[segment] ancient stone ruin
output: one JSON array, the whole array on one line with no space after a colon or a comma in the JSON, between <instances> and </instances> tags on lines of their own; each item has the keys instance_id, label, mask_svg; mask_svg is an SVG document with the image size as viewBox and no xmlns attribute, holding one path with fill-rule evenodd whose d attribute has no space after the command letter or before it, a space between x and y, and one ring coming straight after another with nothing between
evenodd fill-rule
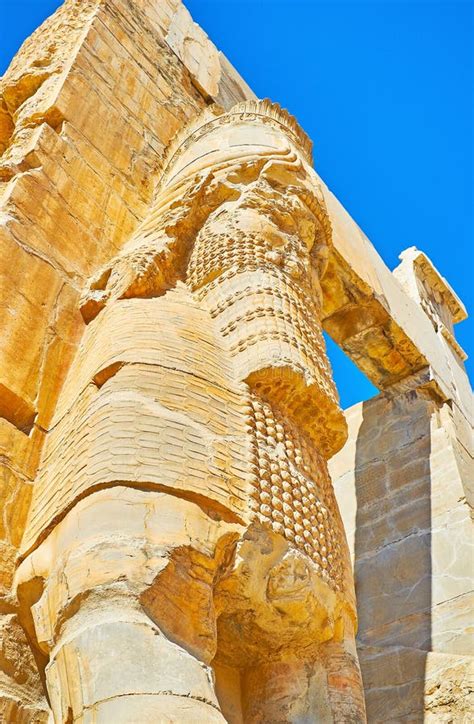
<instances>
[{"instance_id":1,"label":"ancient stone ruin","mask_svg":"<svg viewBox=\"0 0 474 724\"><path fill-rule=\"evenodd\" d=\"M311 142L293 117L268 99L259 101L178 0L69 0L25 42L0 83L0 187L2 258L0 377L0 554L0 721L9 723L304 722L473 721L470 701L472 572L469 484L472 480L471 391L452 326L467 316L462 303L424 253L412 247L392 273L313 168ZM324 329L381 391L374 399L341 411L326 352Z\"/></svg>"}]
</instances>

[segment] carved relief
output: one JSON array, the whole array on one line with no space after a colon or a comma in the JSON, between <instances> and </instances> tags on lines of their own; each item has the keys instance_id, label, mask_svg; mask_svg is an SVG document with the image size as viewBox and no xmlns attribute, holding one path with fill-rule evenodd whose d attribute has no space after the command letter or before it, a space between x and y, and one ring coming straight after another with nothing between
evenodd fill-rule
<instances>
[{"instance_id":1,"label":"carved relief","mask_svg":"<svg viewBox=\"0 0 474 724\"><path fill-rule=\"evenodd\" d=\"M293 546L305 553L311 558L319 575L335 590L342 591L344 576L350 566L345 548L342 524L336 513L337 508L325 459L314 450L313 446L279 415L275 415L270 405L253 395L252 401L253 423L255 434L255 462L256 484L252 493L250 505L254 513L253 518L282 536Z\"/></svg>"},{"instance_id":2,"label":"carved relief","mask_svg":"<svg viewBox=\"0 0 474 724\"><path fill-rule=\"evenodd\" d=\"M97 505L105 510L104 495L135 496L145 508L160 496L163 501L163 527L178 505L187 545L182 549L181 534L165 538L161 527L147 529L143 543L122 543L130 553L130 569L123 582L163 636L213 667L228 666L241 681L243 709L235 721L257 721L262 706L275 717L276 700L257 705L246 688L244 668L272 664L275 676L288 655L318 672L324 644L337 641L343 653L352 646L355 615L353 585L344 533L325 461L343 444L346 431L322 337L320 280L325 270L332 233L321 191L310 165L310 142L292 118L278 107L266 101L241 104L227 113L211 107L173 142L163 164L162 179L149 213L121 253L90 282L80 305L88 327L61 397L40 470L23 547L22 579L47 559L49 585L36 610L38 627L53 616L46 602L55 592L54 533L65 536L70 520ZM60 625L44 646L73 658L87 645L73 635L77 652L72 654ZM114 585L113 565L90 584L101 601L101 587ZM108 552L112 527L120 542L120 527L117 521L96 533ZM218 675L219 704L226 712L231 692ZM159 660L153 712L162 713ZM61 565L66 578L75 577L71 554ZM96 550L83 531L84 554L94 560ZM206 704L218 721L221 715L215 699L207 693ZM121 602L124 620L134 621L133 605ZM89 591L87 580L80 577L79 589ZM173 624L177 605L185 613ZM288 683L288 697L293 700L297 692ZM183 585L193 601L184 601ZM356 720L364 720L359 704Z\"/></svg>"}]
</instances>

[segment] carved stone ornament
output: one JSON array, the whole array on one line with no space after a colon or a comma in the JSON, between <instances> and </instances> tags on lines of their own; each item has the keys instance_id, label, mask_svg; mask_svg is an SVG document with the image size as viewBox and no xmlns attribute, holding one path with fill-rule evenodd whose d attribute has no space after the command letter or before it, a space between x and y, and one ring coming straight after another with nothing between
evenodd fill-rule
<instances>
[{"instance_id":1,"label":"carved stone ornament","mask_svg":"<svg viewBox=\"0 0 474 724\"><path fill-rule=\"evenodd\" d=\"M179 682L192 683L193 721L274 721L293 720L300 708L313 722L322 703L331 711L331 686L326 675L334 661L349 669L352 683L345 695L357 721L364 721L362 687L353 641L356 621L352 575L345 536L327 468L327 459L344 444L346 430L322 337L320 280L325 270L332 233L322 193L311 164L310 141L289 114L268 101L248 101L226 112L213 105L175 138L163 162L160 182L148 215L121 252L90 281L80 304L87 328L63 390L41 464L23 546L22 585L39 576L46 586L33 611L39 644L49 659L46 674L55 712L101 710L100 700L120 695L123 706L135 706L123 697L145 688L151 712L164 717L172 697L182 696ZM117 635L128 651L122 686L104 673L111 654L98 663L91 641L98 634L111 644ZM81 666L97 667L93 692L66 693L71 668ZM147 661L154 674L141 679L134 669Z\"/></svg>"}]
</instances>

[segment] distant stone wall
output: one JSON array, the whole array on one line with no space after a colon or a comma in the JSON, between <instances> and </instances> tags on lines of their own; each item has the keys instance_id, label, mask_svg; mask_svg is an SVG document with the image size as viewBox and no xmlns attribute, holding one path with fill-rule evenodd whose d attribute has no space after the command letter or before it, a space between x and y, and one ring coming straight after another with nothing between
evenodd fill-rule
<instances>
[{"instance_id":1,"label":"distant stone wall","mask_svg":"<svg viewBox=\"0 0 474 724\"><path fill-rule=\"evenodd\" d=\"M391 396L389 392L346 410L350 438L342 451L331 460L330 467L353 558L359 617L358 647L363 676L369 722L402 721L470 721L473 706L470 677L472 670L473 553L472 524L464 488L472 479L472 460L466 447L469 442L469 426L455 404L443 403L423 390L415 389Z\"/></svg>"}]
</instances>

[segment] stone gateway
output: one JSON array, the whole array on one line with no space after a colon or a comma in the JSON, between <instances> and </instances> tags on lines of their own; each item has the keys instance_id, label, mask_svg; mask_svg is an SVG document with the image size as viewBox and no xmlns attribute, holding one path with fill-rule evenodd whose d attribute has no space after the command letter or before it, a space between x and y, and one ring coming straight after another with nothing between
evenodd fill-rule
<instances>
[{"instance_id":1,"label":"stone gateway","mask_svg":"<svg viewBox=\"0 0 474 724\"><path fill-rule=\"evenodd\" d=\"M472 544L469 510L472 464L471 391L452 326L467 315L460 300L422 252L410 248L392 273L313 169L312 144L295 119L275 103L258 99L177 0L68 0L25 42L0 83L0 202L2 339L0 349L0 721L9 723L302 722L471 721L472 644L469 640ZM342 412L325 348L324 329L381 391L378 397Z\"/></svg>"}]
</instances>

